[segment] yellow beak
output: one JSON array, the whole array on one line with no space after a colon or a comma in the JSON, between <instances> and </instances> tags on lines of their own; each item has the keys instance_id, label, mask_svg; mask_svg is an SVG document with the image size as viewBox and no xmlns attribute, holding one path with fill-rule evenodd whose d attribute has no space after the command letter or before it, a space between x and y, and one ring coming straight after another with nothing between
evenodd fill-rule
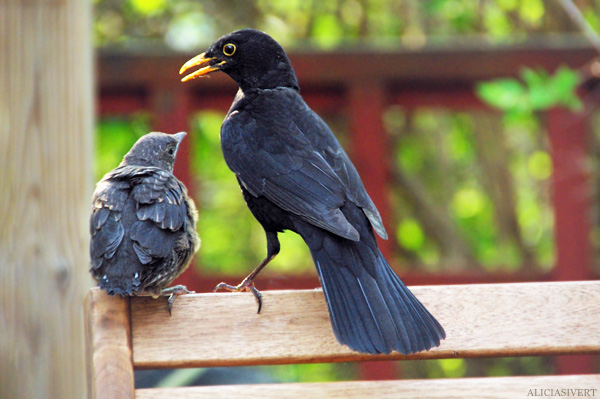
<instances>
[{"instance_id":1,"label":"yellow beak","mask_svg":"<svg viewBox=\"0 0 600 399\"><path fill-rule=\"evenodd\" d=\"M205 55L207 53L203 53L186 62L181 68L179 72L180 75L190 69L194 67L201 67L200 69L188 75L181 79L182 82L184 82L198 78L206 75L212 72L219 70L221 65L225 64L226 61L223 61L217 64L213 65L209 65L207 64L215 58L206 58Z\"/></svg>"}]
</instances>

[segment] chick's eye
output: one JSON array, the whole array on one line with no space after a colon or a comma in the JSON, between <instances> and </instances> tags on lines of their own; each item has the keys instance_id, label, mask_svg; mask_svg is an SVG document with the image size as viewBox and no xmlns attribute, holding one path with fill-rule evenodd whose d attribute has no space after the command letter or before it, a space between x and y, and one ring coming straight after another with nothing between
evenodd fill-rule
<instances>
[{"instance_id":1,"label":"chick's eye","mask_svg":"<svg viewBox=\"0 0 600 399\"><path fill-rule=\"evenodd\" d=\"M172 156L173 155L175 154L175 147L172 146L167 149L168 154Z\"/></svg>"},{"instance_id":2,"label":"chick's eye","mask_svg":"<svg viewBox=\"0 0 600 399\"><path fill-rule=\"evenodd\" d=\"M230 43L228 44L227 44L223 47L223 51L224 55L228 56L232 56L236 51L236 47L234 44Z\"/></svg>"}]
</instances>

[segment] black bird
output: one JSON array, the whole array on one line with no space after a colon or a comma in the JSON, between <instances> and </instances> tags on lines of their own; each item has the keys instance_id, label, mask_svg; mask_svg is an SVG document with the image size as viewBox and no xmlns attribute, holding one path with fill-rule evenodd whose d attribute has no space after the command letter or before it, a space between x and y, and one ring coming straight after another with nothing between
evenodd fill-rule
<instances>
[{"instance_id":1,"label":"black bird","mask_svg":"<svg viewBox=\"0 0 600 399\"><path fill-rule=\"evenodd\" d=\"M186 133L182 132L172 135L154 132L142 136L124 157L120 165L105 175L97 185L93 197L90 224L91 240L90 244L91 272L99 287L111 294L127 295L148 294L155 298L161 295L169 295L168 303L169 313L176 295L189 292L185 286L166 287L188 267L193 255L200 247L200 240L196 232L197 213L194 202L188 196L186 187L172 174L177 150Z\"/></svg>"},{"instance_id":2,"label":"black bird","mask_svg":"<svg viewBox=\"0 0 600 399\"><path fill-rule=\"evenodd\" d=\"M321 281L335 335L338 341L356 351L375 354L396 351L406 354L426 350L439 345L445 334L443 328L405 286L386 261L378 248L373 230L383 238L387 236L378 211L368 195L354 166L325 122L309 108L300 95L298 82L292 66L283 48L267 34L253 29L243 29L220 38L203 53L185 63L180 71L180 75L194 66L201 68L181 79L187 81L215 71L223 71L237 82L239 89L221 128L221 144L226 163L236 175L247 205L267 234L267 257L238 287L221 283L217 288L226 288L237 291L250 290L260 299L253 283L254 276L281 250L277 234L288 229L299 234L309 247Z\"/></svg>"}]
</instances>

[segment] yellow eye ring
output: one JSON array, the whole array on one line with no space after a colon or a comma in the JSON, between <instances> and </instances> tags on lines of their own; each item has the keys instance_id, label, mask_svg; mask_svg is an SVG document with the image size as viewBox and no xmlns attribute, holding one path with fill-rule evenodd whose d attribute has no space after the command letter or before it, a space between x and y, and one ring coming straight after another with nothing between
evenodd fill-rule
<instances>
[{"instance_id":1,"label":"yellow eye ring","mask_svg":"<svg viewBox=\"0 0 600 399\"><path fill-rule=\"evenodd\" d=\"M236 51L236 46L232 43L227 43L223 48L223 54L227 56L232 56Z\"/></svg>"}]
</instances>

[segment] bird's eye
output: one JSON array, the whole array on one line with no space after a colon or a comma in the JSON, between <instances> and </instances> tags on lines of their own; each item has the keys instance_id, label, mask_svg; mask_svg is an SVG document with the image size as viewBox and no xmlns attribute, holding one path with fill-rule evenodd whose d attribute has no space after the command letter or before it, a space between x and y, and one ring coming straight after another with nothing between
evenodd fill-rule
<instances>
[{"instance_id":1,"label":"bird's eye","mask_svg":"<svg viewBox=\"0 0 600 399\"><path fill-rule=\"evenodd\" d=\"M174 146L170 146L167 150L168 154L172 156L175 154L175 148Z\"/></svg>"},{"instance_id":2,"label":"bird's eye","mask_svg":"<svg viewBox=\"0 0 600 399\"><path fill-rule=\"evenodd\" d=\"M232 56L236 51L236 46L230 42L223 47L223 51L224 55L228 56Z\"/></svg>"}]
</instances>

